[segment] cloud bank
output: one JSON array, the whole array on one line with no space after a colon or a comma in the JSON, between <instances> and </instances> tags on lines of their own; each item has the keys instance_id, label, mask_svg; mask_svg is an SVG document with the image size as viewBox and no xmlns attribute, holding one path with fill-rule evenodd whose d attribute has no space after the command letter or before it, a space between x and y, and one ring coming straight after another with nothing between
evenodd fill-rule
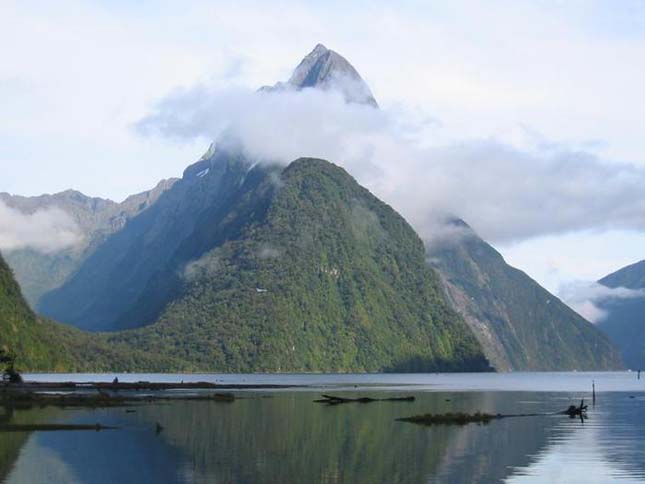
<instances>
[{"instance_id":1,"label":"cloud bank","mask_svg":"<svg viewBox=\"0 0 645 484\"><path fill-rule=\"evenodd\" d=\"M545 235L559 234L581 230L645 229L645 168L603 160L587 152L548 142L529 132L524 143L504 143L494 139L467 140L444 142L436 131L439 122L421 123L401 112L375 109L364 105L346 103L339 92L308 89L301 91L263 92L241 89L211 89L202 85L188 89L177 90L161 100L154 111L135 125L138 132L176 139L216 139L220 145L233 145L244 150L249 157L287 163L301 156L320 157L341 165L362 183L403 214L426 239L432 239L437 230L437 220L449 214L463 218L486 239L500 244Z\"/></svg>"},{"instance_id":2,"label":"cloud bank","mask_svg":"<svg viewBox=\"0 0 645 484\"><path fill-rule=\"evenodd\" d=\"M587 282L577 281L563 285L559 292L559 296L573 309L590 322L597 323L601 321L607 317L608 311L600 307L602 303L610 300L640 298L645 297L645 289L636 290L623 287L611 288L607 287L596 282Z\"/></svg>"},{"instance_id":3,"label":"cloud bank","mask_svg":"<svg viewBox=\"0 0 645 484\"><path fill-rule=\"evenodd\" d=\"M75 221L64 211L55 207L39 210L29 215L7 206L4 202L0 200L0 250L7 251L29 248L44 253L49 253L71 247L77 244L82 238Z\"/></svg>"}]
</instances>

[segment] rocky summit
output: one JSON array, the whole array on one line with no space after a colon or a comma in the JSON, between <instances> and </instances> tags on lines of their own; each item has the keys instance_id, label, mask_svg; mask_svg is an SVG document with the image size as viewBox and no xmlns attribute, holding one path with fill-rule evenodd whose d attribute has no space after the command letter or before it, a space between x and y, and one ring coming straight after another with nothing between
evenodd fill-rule
<instances>
[{"instance_id":1,"label":"rocky summit","mask_svg":"<svg viewBox=\"0 0 645 484\"><path fill-rule=\"evenodd\" d=\"M265 86L259 90L266 92L288 89L294 89L299 90L307 88L313 88L325 90L333 89L341 92L347 102L366 104L377 108L378 105L368 86L357 71L344 57L332 50L328 49L323 44L318 44L298 65L290 78L286 83L280 82L272 86Z\"/></svg>"}]
</instances>

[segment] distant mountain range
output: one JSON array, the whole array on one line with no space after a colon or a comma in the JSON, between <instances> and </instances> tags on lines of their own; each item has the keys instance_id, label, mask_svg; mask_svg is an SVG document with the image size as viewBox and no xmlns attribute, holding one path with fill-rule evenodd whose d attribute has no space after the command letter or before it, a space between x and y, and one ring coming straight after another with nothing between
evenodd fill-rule
<instances>
[{"instance_id":1,"label":"distant mountain range","mask_svg":"<svg viewBox=\"0 0 645 484\"><path fill-rule=\"evenodd\" d=\"M75 190L69 190L55 194L32 197L13 196L7 193L0 193L0 202L25 214L32 214L40 210L56 207L69 214L76 224L79 232L80 242L71 248L47 254L31 249L12 250L5 253L5 257L18 276L24 295L32 306L36 307L42 295L60 286L107 237L123 228L128 220L137 215L156 202L160 194L172 186L177 179L170 179L159 182L157 186L151 190L131 196L121 203L99 198L89 197Z\"/></svg>"},{"instance_id":2,"label":"distant mountain range","mask_svg":"<svg viewBox=\"0 0 645 484\"><path fill-rule=\"evenodd\" d=\"M173 369L221 371L419 371L488 370L489 361L497 370L611 369L620 367L619 355L602 333L520 271L508 266L500 255L461 221L454 218L467 235L447 245L425 247L414 231L398 213L377 199L339 167L322 160L300 158L285 168L261 163L213 146L198 162L188 167L180 180L163 181L155 190L132 197L121 204L95 199L65 192L40 201L38 207L58 205L77 219L85 237L82 245L56 255L17 250L6 255L34 306L48 316L90 331L112 331L100 341L167 358ZM319 45L299 64L289 82L262 89L266 91L309 88L338 89L348 102L359 102L378 108L375 98L356 70L340 55ZM34 210L36 200L3 195L5 203L22 211Z\"/></svg>"},{"instance_id":3,"label":"distant mountain range","mask_svg":"<svg viewBox=\"0 0 645 484\"><path fill-rule=\"evenodd\" d=\"M645 369L645 296L640 297L620 298L608 298L599 304L600 308L606 312L607 316L598 323L598 327L607 334L620 350L625 364L630 369ZM623 268L599 280L600 284L610 288L624 288L645 291L645 260Z\"/></svg>"}]
</instances>

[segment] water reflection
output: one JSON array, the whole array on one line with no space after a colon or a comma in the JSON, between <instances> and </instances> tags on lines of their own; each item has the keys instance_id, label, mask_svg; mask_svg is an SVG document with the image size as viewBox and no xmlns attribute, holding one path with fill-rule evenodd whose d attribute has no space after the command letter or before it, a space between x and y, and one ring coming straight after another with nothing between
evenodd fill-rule
<instances>
[{"instance_id":1,"label":"water reflection","mask_svg":"<svg viewBox=\"0 0 645 484\"><path fill-rule=\"evenodd\" d=\"M484 425L424 427L395 421L395 418L424 412L481 411L510 413L566 409L573 397L565 394L505 392L471 393L419 393L415 402L380 402L329 407L311 402L318 395L304 392L287 392L270 395L249 393L233 403L182 401L144 406L129 414L123 409L81 410L15 410L10 418L42 422L95 423L120 426L120 430L99 432L62 432L22 434L0 434L0 482L77 482L81 483L178 482L259 483L316 482L341 483L495 482L557 476L567 465L568 475L583 474L590 464L610 466L614 477L645 478L643 460L645 424L639 421L645 399L630 399L624 394L606 394L585 424L560 416L507 419ZM164 428L158 435L155 430L157 422Z\"/></svg>"},{"instance_id":2,"label":"water reflection","mask_svg":"<svg viewBox=\"0 0 645 484\"><path fill-rule=\"evenodd\" d=\"M9 433L0 433L0 482L5 482L13 467L17 460L22 448L27 442L31 434L28 432L13 432ZM50 419L58 411L54 409L31 409L27 408L17 409L13 407L6 407L0 406L0 424L5 424L9 423L18 424L30 424L34 423L40 419Z\"/></svg>"},{"instance_id":3,"label":"water reflection","mask_svg":"<svg viewBox=\"0 0 645 484\"><path fill-rule=\"evenodd\" d=\"M518 468L509 482L513 483L552 482L580 483L645 482L645 462L643 458L645 447L645 423L642 418L645 404L645 396L636 398L624 393L603 394L600 403L590 411L591 418L582 426L573 421L564 419L553 429L549 438L549 445L538 454L533 464L524 468Z\"/></svg>"},{"instance_id":4,"label":"water reflection","mask_svg":"<svg viewBox=\"0 0 645 484\"><path fill-rule=\"evenodd\" d=\"M643 420L645 413L645 395L641 394L637 396L632 394L620 393L615 395L610 407L601 407L603 426L598 433L597 444L608 461L612 462L615 467L622 470L626 474L630 474L641 477L645 477L645 424Z\"/></svg>"}]
</instances>

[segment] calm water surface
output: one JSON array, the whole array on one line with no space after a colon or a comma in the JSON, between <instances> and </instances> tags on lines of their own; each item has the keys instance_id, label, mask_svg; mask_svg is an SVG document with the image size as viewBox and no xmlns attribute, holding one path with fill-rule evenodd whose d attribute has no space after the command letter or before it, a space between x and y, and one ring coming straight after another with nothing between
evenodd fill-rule
<instances>
[{"instance_id":1,"label":"calm water surface","mask_svg":"<svg viewBox=\"0 0 645 484\"><path fill-rule=\"evenodd\" d=\"M235 392L241 398L231 403L192 401L160 402L136 407L134 413L125 409L0 408L0 420L22 423L97 423L118 426L117 430L97 432L56 432L0 433L0 483L394 483L555 482L572 483L645 482L645 379L638 381L634 373L515 373L511 374L321 375L118 375L121 381L211 381L237 383L284 383L312 385L292 390ZM394 419L427 412L480 411L495 413L527 413L559 411L583 398L591 401L591 380L596 380L597 401L585 423L562 416L511 418L480 425L422 427ZM322 393L371 396L416 395L416 402L379 402L329 407L311 402ZM29 375L29 379L60 381L111 380L115 375ZM164 428L157 433L157 422Z\"/></svg>"}]
</instances>

